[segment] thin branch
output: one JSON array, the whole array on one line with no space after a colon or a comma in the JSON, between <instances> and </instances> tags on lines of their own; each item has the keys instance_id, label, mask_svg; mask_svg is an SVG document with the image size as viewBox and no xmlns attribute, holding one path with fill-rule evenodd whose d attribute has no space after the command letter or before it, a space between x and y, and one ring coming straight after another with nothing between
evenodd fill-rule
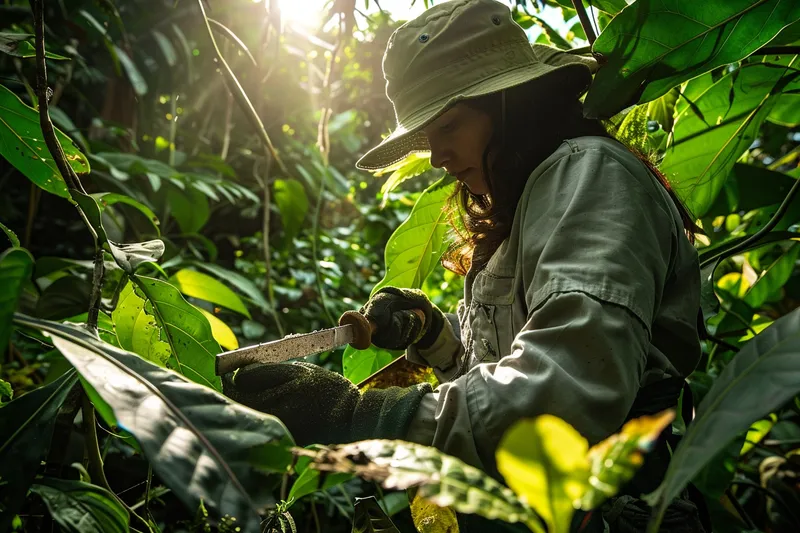
<instances>
[{"instance_id":1,"label":"thin branch","mask_svg":"<svg viewBox=\"0 0 800 533\"><path fill-rule=\"evenodd\" d=\"M220 66L226 85L231 92L253 128L256 132L265 149L271 156L285 174L290 175L290 173L280 158L265 129L263 123L237 78L223 56L217 44L203 4L203 0L197 0L209 38L214 49L216 59Z\"/></svg>"},{"instance_id":2,"label":"thin branch","mask_svg":"<svg viewBox=\"0 0 800 533\"><path fill-rule=\"evenodd\" d=\"M702 268L723 257L730 257L748 248L770 232L778 223L785 214L800 189L800 180L796 180L789 192L775 213L766 225L760 230L748 238L737 245L727 250L721 252L704 260L700 266Z\"/></svg>"},{"instance_id":3,"label":"thin branch","mask_svg":"<svg viewBox=\"0 0 800 533\"><path fill-rule=\"evenodd\" d=\"M56 136L53 124L49 116L47 77L45 54L44 29L44 9L43 0L30 0L34 18L37 73L37 92L39 117L44 139L51 155L62 177L69 188L77 190L86 195L86 192L76 173L68 163L61 145ZM96 334L100 300L100 293L104 272L104 268L101 244L98 239L98 235L86 217L85 213L78 206L78 211L92 234L95 241L96 252L94 264L93 281L87 325L92 332Z\"/></svg>"},{"instance_id":4,"label":"thin branch","mask_svg":"<svg viewBox=\"0 0 800 533\"><path fill-rule=\"evenodd\" d=\"M106 478L103 467L103 461L100 453L99 446L98 437L96 429L96 417L94 407L85 391L82 393L82 415L85 446L88 462L88 471L93 483L101 487L114 494Z\"/></svg>"},{"instance_id":5,"label":"thin branch","mask_svg":"<svg viewBox=\"0 0 800 533\"><path fill-rule=\"evenodd\" d=\"M44 35L44 9L42 0L29 0L34 16L35 38L37 73L37 96L40 122L45 142L58 169L68 186L86 193L76 173L68 163L62 148L55 134L54 127L49 115L49 110Z\"/></svg>"},{"instance_id":6,"label":"thin branch","mask_svg":"<svg viewBox=\"0 0 800 533\"><path fill-rule=\"evenodd\" d=\"M590 18L583 5L582 0L572 0L574 8L577 12L581 25L583 28L588 41L592 46L597 38Z\"/></svg>"}]
</instances>

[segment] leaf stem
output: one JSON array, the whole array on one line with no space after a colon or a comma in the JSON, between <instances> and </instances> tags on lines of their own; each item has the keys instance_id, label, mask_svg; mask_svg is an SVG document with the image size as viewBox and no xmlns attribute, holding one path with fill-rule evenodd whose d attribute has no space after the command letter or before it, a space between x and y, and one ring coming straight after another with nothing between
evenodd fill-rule
<instances>
[{"instance_id":1,"label":"leaf stem","mask_svg":"<svg viewBox=\"0 0 800 533\"><path fill-rule=\"evenodd\" d=\"M733 247L705 259L700 265L701 269L718 259L723 259L735 255L741 251L746 250L765 236L774 228L785 214L800 189L800 180L797 180L792 187L775 213L766 225L750 237Z\"/></svg>"},{"instance_id":2,"label":"leaf stem","mask_svg":"<svg viewBox=\"0 0 800 533\"><path fill-rule=\"evenodd\" d=\"M583 4L582 0L572 0L574 8L577 12L581 25L583 28L590 45L593 45L598 36L595 33L590 19Z\"/></svg>"},{"instance_id":3,"label":"leaf stem","mask_svg":"<svg viewBox=\"0 0 800 533\"><path fill-rule=\"evenodd\" d=\"M111 488L108 482L103 469L103 460L100 451L98 437L96 429L96 420L95 409L84 389L81 400L82 404L82 421L88 465L87 469L93 483L100 486L113 494L115 493Z\"/></svg>"}]
</instances>

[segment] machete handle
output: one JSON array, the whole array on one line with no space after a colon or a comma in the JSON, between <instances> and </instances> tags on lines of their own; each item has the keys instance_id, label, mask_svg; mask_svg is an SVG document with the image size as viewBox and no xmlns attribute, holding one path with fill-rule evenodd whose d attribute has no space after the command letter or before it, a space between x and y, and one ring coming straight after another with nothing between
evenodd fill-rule
<instances>
[{"instance_id":1,"label":"machete handle","mask_svg":"<svg viewBox=\"0 0 800 533\"><path fill-rule=\"evenodd\" d=\"M349 345L356 349L361 350L368 349L371 344L371 338L377 328L377 324L369 319L359 312L350 310L343 313L339 320L339 326L353 325L354 335L353 341ZM419 309L411 309L420 319L424 329L425 319L425 315L423 311Z\"/></svg>"}]
</instances>

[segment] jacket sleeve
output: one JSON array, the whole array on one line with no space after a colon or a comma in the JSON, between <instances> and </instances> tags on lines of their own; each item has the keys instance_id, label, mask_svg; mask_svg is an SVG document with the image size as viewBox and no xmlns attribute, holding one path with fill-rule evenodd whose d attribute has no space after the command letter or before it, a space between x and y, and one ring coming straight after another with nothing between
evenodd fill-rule
<instances>
[{"instance_id":1,"label":"jacket sleeve","mask_svg":"<svg viewBox=\"0 0 800 533\"><path fill-rule=\"evenodd\" d=\"M675 237L675 223L649 176L633 176L626 167L603 150L589 148L561 157L539 175L521 199L519 257L528 316L525 324L515 337L510 352L495 363L482 363L423 398L406 439L432 445L490 472L494 471L494 452L504 432L517 420L547 413L563 418L594 444L619 429L634 401L646 363L653 317L668 273Z\"/></svg>"}]
</instances>

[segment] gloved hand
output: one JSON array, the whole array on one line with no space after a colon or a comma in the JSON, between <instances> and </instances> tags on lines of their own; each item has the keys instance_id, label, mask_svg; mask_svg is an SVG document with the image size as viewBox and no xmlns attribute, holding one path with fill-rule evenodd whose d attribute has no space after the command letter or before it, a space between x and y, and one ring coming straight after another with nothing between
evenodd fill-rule
<instances>
[{"instance_id":1,"label":"gloved hand","mask_svg":"<svg viewBox=\"0 0 800 533\"><path fill-rule=\"evenodd\" d=\"M235 401L252 408L278 417L288 428L298 445L318 444L338 444L373 438L403 439L424 394L433 390L427 383L404 388L370 389L363 394L348 380L339 374L305 362L287 364L253 364L223 376L223 393Z\"/></svg>"},{"instance_id":2,"label":"gloved hand","mask_svg":"<svg viewBox=\"0 0 800 533\"><path fill-rule=\"evenodd\" d=\"M421 290L390 287L383 287L358 311L378 326L372 337L372 344L378 347L393 350L403 350L414 344L423 349L430 347L435 341L444 326L445 315L433 304ZM412 309L420 309L425 314L425 324L422 324L419 317Z\"/></svg>"}]
</instances>

